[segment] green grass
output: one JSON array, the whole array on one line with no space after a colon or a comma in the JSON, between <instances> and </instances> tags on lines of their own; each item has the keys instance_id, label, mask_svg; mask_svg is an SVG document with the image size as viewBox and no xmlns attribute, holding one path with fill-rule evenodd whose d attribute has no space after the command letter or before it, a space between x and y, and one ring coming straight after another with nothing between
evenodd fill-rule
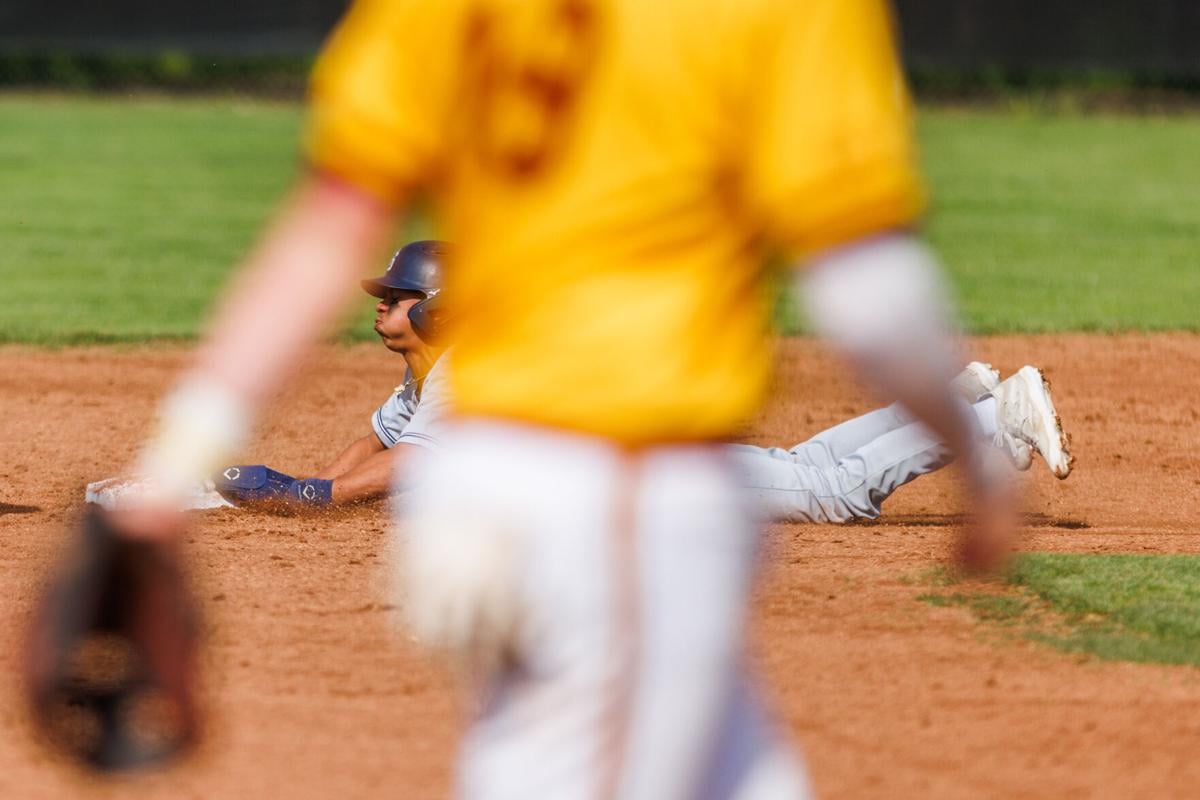
<instances>
[{"instance_id":1,"label":"green grass","mask_svg":"<svg viewBox=\"0 0 1200 800\"><path fill-rule=\"evenodd\" d=\"M955 606L969 608L978 618L989 621L1004 623L1013 623L1019 620L1029 607L1029 601L1021 597L996 594L955 592L948 594L925 594L918 596L918 600L939 607L950 607Z\"/></svg>"},{"instance_id":2,"label":"green grass","mask_svg":"<svg viewBox=\"0 0 1200 800\"><path fill-rule=\"evenodd\" d=\"M272 205L296 171L298 110L293 106L226 101L182 102L166 100L113 101L8 97L0 101L0 279L0 340L41 342L130 340L194 335L213 294L219 288L233 261L247 248Z\"/></svg>"},{"instance_id":3,"label":"green grass","mask_svg":"<svg viewBox=\"0 0 1200 800\"><path fill-rule=\"evenodd\" d=\"M1200 273L1196 258L1200 246L1200 147L1200 117L1083 116L941 111L923 114L922 135L927 173L934 192L934 215L928 232L954 278L966 323L976 332L1200 328Z\"/></svg>"},{"instance_id":4,"label":"green grass","mask_svg":"<svg viewBox=\"0 0 1200 800\"><path fill-rule=\"evenodd\" d=\"M1104 659L1200 666L1200 556L1091 555L1034 553L1020 557L1007 577L1015 592L978 591L928 592L917 599L938 606L959 606L971 609L979 619L1020 626L1023 636L1069 652L1085 653Z\"/></svg>"},{"instance_id":5,"label":"green grass","mask_svg":"<svg viewBox=\"0 0 1200 800\"><path fill-rule=\"evenodd\" d=\"M9 95L0 103L0 341L55 343L194 337L204 310L296 171L300 108L284 103L226 99L91 98ZM1200 245L1200 119L1054 115L996 111L925 110L920 131L937 210L928 232L954 277L966 323L973 331L1200 329L1200 270L1193 267ZM369 327L357 324L353 334L370 338Z\"/></svg>"}]
</instances>

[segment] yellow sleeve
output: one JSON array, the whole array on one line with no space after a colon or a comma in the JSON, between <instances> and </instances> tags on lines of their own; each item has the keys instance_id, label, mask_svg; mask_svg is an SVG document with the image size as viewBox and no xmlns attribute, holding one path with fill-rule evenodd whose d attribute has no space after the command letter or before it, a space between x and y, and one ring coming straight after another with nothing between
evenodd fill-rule
<instances>
[{"instance_id":1,"label":"yellow sleeve","mask_svg":"<svg viewBox=\"0 0 1200 800\"><path fill-rule=\"evenodd\" d=\"M758 73L750 83L751 126L748 143L748 193L769 238L782 247L809 253L890 229L915 225L924 207L924 196L917 167L911 105L895 48L892 19L886 0L812 0L777 3L773 20L763 28Z\"/></svg>"},{"instance_id":2,"label":"yellow sleeve","mask_svg":"<svg viewBox=\"0 0 1200 800\"><path fill-rule=\"evenodd\" d=\"M315 169L349 183L390 204L402 203L409 194L427 184L442 155L446 115L451 105L453 62L457 49L452 32L452 0L358 0L339 25L319 57L311 79L308 117L304 144L307 157Z\"/></svg>"}]
</instances>

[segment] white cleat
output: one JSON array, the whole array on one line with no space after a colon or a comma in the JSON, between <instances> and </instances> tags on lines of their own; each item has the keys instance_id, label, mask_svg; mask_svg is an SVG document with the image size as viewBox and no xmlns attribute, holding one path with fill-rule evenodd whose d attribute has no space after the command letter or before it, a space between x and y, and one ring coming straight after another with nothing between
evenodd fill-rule
<instances>
[{"instance_id":1,"label":"white cleat","mask_svg":"<svg viewBox=\"0 0 1200 800\"><path fill-rule=\"evenodd\" d=\"M1073 458L1069 451L1069 437L1065 434L1051 397L1049 384L1040 370L1028 364L998 385L992 393L997 403L998 438L1004 437L1024 443L1039 453L1057 478L1064 479L1070 474Z\"/></svg>"},{"instance_id":2,"label":"white cleat","mask_svg":"<svg viewBox=\"0 0 1200 800\"><path fill-rule=\"evenodd\" d=\"M951 385L953 390L969 403L974 404L995 390L1000 383L1000 372L987 363L972 361L952 380Z\"/></svg>"},{"instance_id":3,"label":"white cleat","mask_svg":"<svg viewBox=\"0 0 1200 800\"><path fill-rule=\"evenodd\" d=\"M952 381L951 386L953 391L969 403L974 404L993 393L1000 383L1000 373L990 363L971 361ZM1003 431L997 431L992 442L993 446L1005 453L1014 468L1019 471L1026 471L1032 466L1032 448L1023 441L1007 434Z\"/></svg>"},{"instance_id":4,"label":"white cleat","mask_svg":"<svg viewBox=\"0 0 1200 800\"><path fill-rule=\"evenodd\" d=\"M1022 440L1002 430L996 433L992 440L992 445L1005 453L1014 469L1023 472L1031 468L1033 461L1033 448Z\"/></svg>"}]
</instances>

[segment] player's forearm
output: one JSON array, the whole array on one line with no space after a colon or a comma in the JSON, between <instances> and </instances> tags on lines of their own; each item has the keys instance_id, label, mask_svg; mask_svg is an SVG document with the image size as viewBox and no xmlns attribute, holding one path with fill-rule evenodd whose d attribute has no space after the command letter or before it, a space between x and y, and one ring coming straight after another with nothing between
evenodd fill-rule
<instances>
[{"instance_id":1,"label":"player's forearm","mask_svg":"<svg viewBox=\"0 0 1200 800\"><path fill-rule=\"evenodd\" d=\"M329 464L316 473L313 477L324 479L335 479L339 478L375 454L381 452L385 449L383 445L375 434L371 433L357 440L347 447Z\"/></svg>"},{"instance_id":2,"label":"player's forearm","mask_svg":"<svg viewBox=\"0 0 1200 800\"><path fill-rule=\"evenodd\" d=\"M939 265L914 236L899 231L893 235L854 245L818 258L804 274L806 297L813 326L848 358L870 386L884 398L901 402L916 419L931 429L959 455L972 455L977 445L975 421L950 390L950 381L961 364L957 335ZM969 466L969 477L976 479Z\"/></svg>"},{"instance_id":3,"label":"player's forearm","mask_svg":"<svg viewBox=\"0 0 1200 800\"><path fill-rule=\"evenodd\" d=\"M279 217L244 265L219 307L207 339L198 354L197 369L237 392L248 404L259 405L297 366L306 351L326 333L356 287L355 279L384 244L392 226L390 211L357 192L315 177L306 181L285 205Z\"/></svg>"},{"instance_id":4,"label":"player's forearm","mask_svg":"<svg viewBox=\"0 0 1200 800\"><path fill-rule=\"evenodd\" d=\"M375 453L346 473L334 480L332 490L332 501L335 505L357 502L384 497L390 491L396 471L402 467L409 445L400 444L390 449Z\"/></svg>"}]
</instances>

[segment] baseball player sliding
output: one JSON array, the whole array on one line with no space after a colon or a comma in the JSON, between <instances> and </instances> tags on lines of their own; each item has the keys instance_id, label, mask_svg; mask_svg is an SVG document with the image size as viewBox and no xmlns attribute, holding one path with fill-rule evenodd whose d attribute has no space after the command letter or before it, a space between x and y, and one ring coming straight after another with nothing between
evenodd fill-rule
<instances>
[{"instance_id":1,"label":"baseball player sliding","mask_svg":"<svg viewBox=\"0 0 1200 800\"><path fill-rule=\"evenodd\" d=\"M117 699L148 686L179 725L152 748L132 741L123 705L97 699L93 737L74 744L85 757L122 767L178 749L196 728L190 681L195 649L180 580L178 496L239 450L257 413L346 302L353 280L378 256L398 217L420 196L428 197L448 238L457 243L445 290L455 303L447 375L453 408L437 449L421 449L405 461L410 498L397 522L399 593L413 635L472 666L483 696L460 752L456 791L468 798L793 798L809 794L800 762L769 720L744 667L744 620L754 572L754 530L722 440L757 407L767 383L769 298L762 264L767 250L788 252L806 289L811 320L882 396L897 401L961 459L977 514L960 552L968 564L988 564L1010 548L1014 517L1009 497L986 471L976 416L948 388L958 363L939 269L913 233L922 210L908 103L894 50L891 19L882 0L364 0L353 7L321 57L314 75L305 148L311 168L245 265L189 370L163 405L161 426L138 462L155 486L135 509L89 515L82 541L100 543L100 553L64 562L34 626L26 669L42 726L62 733L55 702L80 697L76 648L93 631L123 634L138 677L92 694Z\"/></svg>"},{"instance_id":2,"label":"baseball player sliding","mask_svg":"<svg viewBox=\"0 0 1200 800\"><path fill-rule=\"evenodd\" d=\"M446 243L430 241L411 242L394 255L384 276L360 282L364 290L378 299L374 329L386 347L401 356L408 365L402 382L371 416L371 431L353 442L312 477L299 479L262 465L234 465L219 469L212 477L218 492L236 506L282 503L316 507L380 498L389 492L394 476L406 474L404 459L416 448L428 448L437 445L437 429L449 414L440 330L444 325L445 310L441 303L443 265L450 248Z\"/></svg>"},{"instance_id":3,"label":"baseball player sliding","mask_svg":"<svg viewBox=\"0 0 1200 800\"><path fill-rule=\"evenodd\" d=\"M450 247L444 243L423 241L409 244L394 255L384 276L361 282L365 291L379 299L374 329L386 346L403 357L408 367L402 383L371 416L371 431L352 443L312 477L296 478L263 465L232 465L212 476L217 492L237 507L274 504L319 508L381 498L393 490L393 475L407 475L403 460L416 448L437 448L441 428L450 412L441 357L444 350L427 310L433 302L441 302L443 260ZM893 405L846 421L791 448L730 444L729 453L744 492L752 499L754 511L767 521L836 522L878 518L885 500L903 484L948 465L953 455L926 427L914 422L901 406ZM1028 366L1003 383L992 366L972 361L952 382L952 388L976 415L981 435L1006 454L1014 467L1024 471L1032 465L1032 452L1039 452L1056 477L1067 478L1071 463L1052 400L1039 370Z\"/></svg>"}]
</instances>

